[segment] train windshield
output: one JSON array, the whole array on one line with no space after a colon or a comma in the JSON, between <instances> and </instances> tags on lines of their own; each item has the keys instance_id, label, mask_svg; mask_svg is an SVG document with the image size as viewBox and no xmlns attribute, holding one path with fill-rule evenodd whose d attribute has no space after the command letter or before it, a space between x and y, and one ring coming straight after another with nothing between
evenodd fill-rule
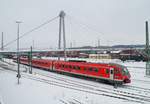
<instances>
[{"instance_id":1,"label":"train windshield","mask_svg":"<svg viewBox=\"0 0 150 104\"><path fill-rule=\"evenodd\" d=\"M129 75L129 71L128 70L125 66L122 71L123 75Z\"/></svg>"}]
</instances>

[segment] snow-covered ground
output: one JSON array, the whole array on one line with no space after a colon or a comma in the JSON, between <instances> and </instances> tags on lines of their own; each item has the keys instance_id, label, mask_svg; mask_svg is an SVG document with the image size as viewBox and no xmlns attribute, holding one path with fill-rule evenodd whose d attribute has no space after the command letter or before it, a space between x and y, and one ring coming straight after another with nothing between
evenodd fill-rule
<instances>
[{"instance_id":1,"label":"snow-covered ground","mask_svg":"<svg viewBox=\"0 0 150 104\"><path fill-rule=\"evenodd\" d=\"M17 70L17 68L16 64L11 61L13 60L11 60L5 59L5 61L9 63L1 62L0 63L0 104L136 104L141 103L150 104L150 78L145 76L145 62L122 62L118 60L92 60L88 59L88 61L97 62L102 62L106 61L113 62L127 66L131 74L132 78L132 83L128 84L123 87L118 87L116 90L113 86L106 84L93 81L90 81L83 79L76 78L55 73L41 70L34 68L33 69L33 73L32 75L25 72L24 71L29 68L22 65L21 66L21 74L22 76L20 80L20 84L18 85L17 83L16 72L12 71L10 71L10 69ZM4 68L8 69L9 70L4 70Z\"/></svg>"}]
</instances>

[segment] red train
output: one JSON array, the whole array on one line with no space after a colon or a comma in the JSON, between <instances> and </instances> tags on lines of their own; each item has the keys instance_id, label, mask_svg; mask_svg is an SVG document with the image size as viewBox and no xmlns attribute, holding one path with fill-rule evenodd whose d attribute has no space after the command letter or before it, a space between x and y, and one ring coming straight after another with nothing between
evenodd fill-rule
<instances>
[{"instance_id":1,"label":"red train","mask_svg":"<svg viewBox=\"0 0 150 104\"><path fill-rule=\"evenodd\" d=\"M95 78L98 79L106 80L112 83L117 83L121 84L125 83L129 83L131 82L130 78L130 74L128 70L125 66L117 64L113 64L99 63L92 63L81 61L63 61L53 60L37 59L33 59L32 62L32 66L35 67L43 68L44 69L59 72L68 73L78 75L89 77ZM20 61L21 65L22 64L28 65L29 63L27 58L21 58Z\"/></svg>"}]
</instances>

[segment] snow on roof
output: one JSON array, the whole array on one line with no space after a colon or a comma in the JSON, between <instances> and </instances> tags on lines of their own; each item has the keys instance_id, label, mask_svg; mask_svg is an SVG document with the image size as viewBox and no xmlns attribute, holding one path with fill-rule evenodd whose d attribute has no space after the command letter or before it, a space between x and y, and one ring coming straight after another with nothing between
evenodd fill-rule
<instances>
[{"instance_id":1,"label":"snow on roof","mask_svg":"<svg viewBox=\"0 0 150 104\"><path fill-rule=\"evenodd\" d=\"M121 50L117 50L115 51L111 51L111 53L117 53L121 52Z\"/></svg>"}]
</instances>

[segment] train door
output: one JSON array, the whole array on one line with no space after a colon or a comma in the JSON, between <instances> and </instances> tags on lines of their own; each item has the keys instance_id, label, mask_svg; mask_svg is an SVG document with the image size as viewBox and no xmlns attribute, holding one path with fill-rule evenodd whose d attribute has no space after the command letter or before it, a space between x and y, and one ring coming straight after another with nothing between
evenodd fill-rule
<instances>
[{"instance_id":1,"label":"train door","mask_svg":"<svg viewBox=\"0 0 150 104\"><path fill-rule=\"evenodd\" d=\"M114 78L114 68L110 68L110 79L113 80Z\"/></svg>"},{"instance_id":2,"label":"train door","mask_svg":"<svg viewBox=\"0 0 150 104\"><path fill-rule=\"evenodd\" d=\"M50 66L50 70L54 70L55 68L54 63L55 65L54 61L51 61Z\"/></svg>"}]
</instances>

